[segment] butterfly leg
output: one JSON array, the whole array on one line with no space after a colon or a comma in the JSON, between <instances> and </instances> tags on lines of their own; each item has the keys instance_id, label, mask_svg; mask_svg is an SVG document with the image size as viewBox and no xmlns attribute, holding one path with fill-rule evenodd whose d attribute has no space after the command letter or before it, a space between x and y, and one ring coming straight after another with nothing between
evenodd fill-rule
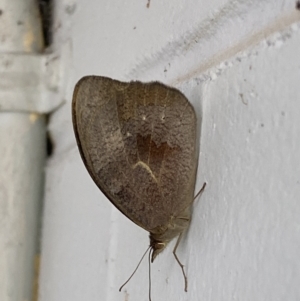
<instances>
[{"instance_id":1,"label":"butterfly leg","mask_svg":"<svg viewBox=\"0 0 300 301\"><path fill-rule=\"evenodd\" d=\"M190 215L189 208L192 203L195 199L201 195L205 188L206 184L206 182L205 182L200 190L193 199L191 203L187 207L180 215L180 217L177 217L175 223L176 225L179 229L180 233L178 237L177 241L173 250L173 254L180 267L181 267L184 278L185 284L185 291L187 292L188 281L184 270L184 266L180 261L176 253L177 248L181 240L184 230L187 228L190 221Z\"/></svg>"},{"instance_id":2,"label":"butterfly leg","mask_svg":"<svg viewBox=\"0 0 300 301\"><path fill-rule=\"evenodd\" d=\"M201 195L204 190L206 186L206 182L205 181L202 187L196 195L193 200L194 201L197 197Z\"/></svg>"},{"instance_id":3,"label":"butterfly leg","mask_svg":"<svg viewBox=\"0 0 300 301\"><path fill-rule=\"evenodd\" d=\"M173 253L175 258L182 270L182 271L184 278L185 286L185 290L187 293L187 288L188 284L187 277L184 270L184 266L180 261L176 253L177 248L181 240L182 236L182 233L184 232L181 232L178 237L177 241L173 250Z\"/></svg>"}]
</instances>

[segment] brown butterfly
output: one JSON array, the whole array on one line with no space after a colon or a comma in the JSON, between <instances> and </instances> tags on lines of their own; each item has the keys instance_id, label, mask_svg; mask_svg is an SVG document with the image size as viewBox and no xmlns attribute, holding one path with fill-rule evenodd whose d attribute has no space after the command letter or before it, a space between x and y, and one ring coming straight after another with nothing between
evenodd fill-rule
<instances>
[{"instance_id":1,"label":"brown butterfly","mask_svg":"<svg viewBox=\"0 0 300 301\"><path fill-rule=\"evenodd\" d=\"M151 263L173 238L178 237L173 253L182 270L185 281L185 291L187 291L187 280L183 266L175 253L183 232L189 226L191 217L190 208L194 199L194 192L198 158L198 153L196 145L197 123L194 109L187 99L180 91L158 82L142 83L137 81L126 83L104 77L94 76L88 76L82 78L75 86L72 105L72 113L74 130L79 150L83 161L90 175L96 184L111 202L126 216L137 225L150 232L150 249ZM205 183L200 192L204 189Z\"/></svg>"}]
</instances>

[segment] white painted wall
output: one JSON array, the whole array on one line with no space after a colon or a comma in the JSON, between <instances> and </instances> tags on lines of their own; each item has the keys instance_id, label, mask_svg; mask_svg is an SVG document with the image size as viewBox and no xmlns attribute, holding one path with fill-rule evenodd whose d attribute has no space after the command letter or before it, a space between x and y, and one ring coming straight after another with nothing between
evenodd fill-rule
<instances>
[{"instance_id":1,"label":"white painted wall","mask_svg":"<svg viewBox=\"0 0 300 301\"><path fill-rule=\"evenodd\" d=\"M148 272L146 260L121 294L117 290L130 274L148 245L148 234L128 220L109 203L91 180L80 159L72 130L70 104L74 85L81 76L94 74L124 80L159 80L180 88L195 106L199 114L203 111L200 160L196 191L206 180L208 185L201 199L195 203L192 224L177 252L185 266L189 280L189 292L184 292L181 272L172 255L172 244L152 266L152 300L230 300L255 301L300 300L300 88L300 11L296 10L294 0L268 1L188 1L181 0L165 1L151 0L149 9L146 0L134 1L65 0L57 4L55 27L55 53L66 53L65 49L72 49L62 77L66 80L65 105L53 114L49 128L55 142L55 153L48 163L42 244L42 256L40 282L40 301L90 300L148 300Z\"/></svg>"}]
</instances>

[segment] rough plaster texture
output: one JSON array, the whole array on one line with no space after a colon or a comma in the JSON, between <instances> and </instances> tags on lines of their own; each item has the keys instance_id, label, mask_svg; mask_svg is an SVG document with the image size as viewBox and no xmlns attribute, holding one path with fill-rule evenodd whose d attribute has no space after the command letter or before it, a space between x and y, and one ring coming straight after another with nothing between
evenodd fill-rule
<instances>
[{"instance_id":1,"label":"rough plaster texture","mask_svg":"<svg viewBox=\"0 0 300 301\"><path fill-rule=\"evenodd\" d=\"M117 290L134 268L148 244L147 233L133 224L115 209L98 190L86 172L78 154L71 126L70 107L73 86L80 77L89 74L98 74L123 79L159 80L177 85L195 105L199 115L203 114L200 159L196 190L207 180L208 186L200 200L195 203L192 224L177 252L186 268L189 279L189 292L184 292L181 272L172 255L172 244L152 266L152 300L293 300L300 300L300 218L300 168L298 163L300 158L300 94L299 90L300 74L300 13L296 10L294 1L212 1L191 1L188 6L185 1L151 1L149 9L144 2L101 1L79 2L67 1L57 6L56 21L56 45L58 53L60 45L72 44L72 68L69 68L66 95L66 105L53 114L50 127L55 143L55 152L48 164L45 203L40 284L40 301L88 300L146 300L148 287L147 262L143 262L140 269L121 294Z\"/></svg>"}]
</instances>

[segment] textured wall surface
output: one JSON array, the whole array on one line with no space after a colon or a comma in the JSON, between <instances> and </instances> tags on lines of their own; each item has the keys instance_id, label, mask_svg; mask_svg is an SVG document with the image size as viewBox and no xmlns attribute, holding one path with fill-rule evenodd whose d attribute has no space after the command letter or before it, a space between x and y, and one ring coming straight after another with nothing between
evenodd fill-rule
<instances>
[{"instance_id":1,"label":"textured wall surface","mask_svg":"<svg viewBox=\"0 0 300 301\"><path fill-rule=\"evenodd\" d=\"M300 201L300 56L300 13L293 0L271 1L193 1L118 1L64 1L58 4L55 11L54 38L54 49L58 54L69 47L71 55L64 76L66 80L65 104L52 115L49 129L55 143L54 154L48 161L42 244L42 257L40 281L40 301L90 300L146 300L148 296L148 269L146 259L135 276L120 294L118 288L132 272L148 245L148 235L118 212L97 188L90 178L81 161L72 130L70 105L74 84L83 75L101 75L123 80L158 80L180 88L195 106L199 116L203 114L199 165L196 192L205 180L208 185L200 200L195 201L191 226L178 249L178 255L185 265L189 281L189 291L185 294L181 271L173 257L171 244L152 266L152 300L210 300L214 301L233 300L292 300L300 300Z\"/></svg>"}]
</instances>

